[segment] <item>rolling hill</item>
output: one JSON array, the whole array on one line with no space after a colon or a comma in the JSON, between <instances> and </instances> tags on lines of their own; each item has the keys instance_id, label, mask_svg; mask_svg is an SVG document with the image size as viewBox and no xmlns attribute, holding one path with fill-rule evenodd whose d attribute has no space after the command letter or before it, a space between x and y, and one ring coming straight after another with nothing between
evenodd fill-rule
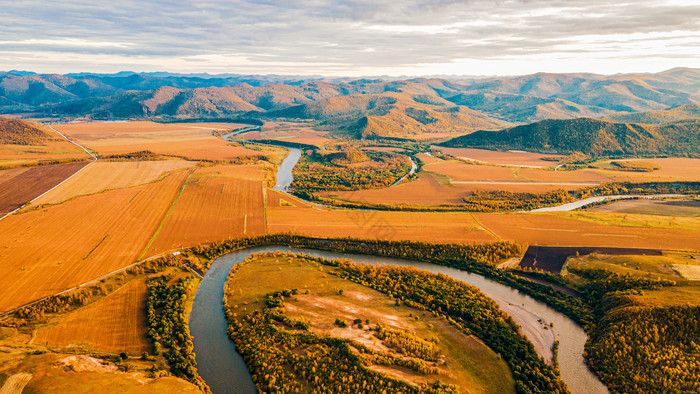
<instances>
[{"instance_id":1,"label":"rolling hill","mask_svg":"<svg viewBox=\"0 0 700 394\"><path fill-rule=\"evenodd\" d=\"M395 138L403 138L422 134L468 132L480 129L496 130L509 124L463 106L459 106L435 96L423 95L412 95L408 93L388 92L380 94L356 94L320 100L270 113L266 116L320 120L323 126L331 130L338 130L346 132L356 138L388 137Z\"/></svg>"},{"instance_id":2,"label":"rolling hill","mask_svg":"<svg viewBox=\"0 0 700 394\"><path fill-rule=\"evenodd\" d=\"M629 123L614 123L602 120L587 118L566 120L546 120L527 125L519 126L495 132L480 131L447 141L443 145L453 147L472 147L496 149L515 149L551 153L562 153L581 152L595 157L616 156L664 156L668 155L692 157L700 157L700 119L687 120L661 125L652 125Z\"/></svg>"},{"instance_id":3,"label":"rolling hill","mask_svg":"<svg viewBox=\"0 0 700 394\"><path fill-rule=\"evenodd\" d=\"M0 117L0 144L31 145L37 145L44 142L52 136L30 123L21 120L8 118L4 117Z\"/></svg>"},{"instance_id":4,"label":"rolling hill","mask_svg":"<svg viewBox=\"0 0 700 394\"><path fill-rule=\"evenodd\" d=\"M661 124L690 119L700 118L700 104L696 103L692 103L674 107L664 110L652 111L628 114L615 114L606 116L604 119L612 122L631 123Z\"/></svg>"}]
</instances>

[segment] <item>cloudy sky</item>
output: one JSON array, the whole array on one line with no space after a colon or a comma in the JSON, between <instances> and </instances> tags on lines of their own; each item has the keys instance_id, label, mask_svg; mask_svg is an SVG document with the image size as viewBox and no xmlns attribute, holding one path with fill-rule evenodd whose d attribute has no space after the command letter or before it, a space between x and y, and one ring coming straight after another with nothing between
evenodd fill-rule
<instances>
[{"instance_id":1,"label":"cloudy sky","mask_svg":"<svg viewBox=\"0 0 700 394\"><path fill-rule=\"evenodd\" d=\"M151 71L349 76L374 75L510 75L538 72L593 72L607 74L626 72L653 72L675 67L700 67L700 0L518 0L465 0L461 1L441 0L203 0L58 0L0 0L0 70L20 69L41 72L114 72L122 70Z\"/></svg>"}]
</instances>

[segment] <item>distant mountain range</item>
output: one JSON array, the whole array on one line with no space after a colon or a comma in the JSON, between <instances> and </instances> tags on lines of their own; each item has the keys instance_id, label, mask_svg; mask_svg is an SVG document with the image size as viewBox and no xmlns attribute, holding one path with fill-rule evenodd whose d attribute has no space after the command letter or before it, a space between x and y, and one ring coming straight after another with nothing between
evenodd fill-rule
<instances>
[{"instance_id":1,"label":"distant mountain range","mask_svg":"<svg viewBox=\"0 0 700 394\"><path fill-rule=\"evenodd\" d=\"M95 118L134 118L179 117L183 118L255 116L259 118L276 117L315 119L322 127L360 137L382 136L405 137L423 133L465 133L478 130L498 130L512 126L549 119L600 118L615 122L663 124L669 121L694 118L692 104L700 99L700 69L678 68L655 74L627 74L607 76L592 74L554 74L540 73L526 76L452 80L419 78L404 80L369 79L344 79L324 80L320 77L300 77L153 73L81 74L55 75L13 71L0 74L0 112L50 114L62 116L91 116ZM648 112L645 118L636 112Z\"/></svg>"}]
</instances>

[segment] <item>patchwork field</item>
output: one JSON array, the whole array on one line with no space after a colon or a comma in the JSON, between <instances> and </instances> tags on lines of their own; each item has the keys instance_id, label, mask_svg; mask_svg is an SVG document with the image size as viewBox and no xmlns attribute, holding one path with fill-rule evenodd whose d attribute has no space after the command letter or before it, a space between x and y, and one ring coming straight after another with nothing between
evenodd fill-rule
<instances>
[{"instance_id":1,"label":"patchwork field","mask_svg":"<svg viewBox=\"0 0 700 394\"><path fill-rule=\"evenodd\" d=\"M147 254L152 255L183 246L190 246L238 237L265 234L264 194L264 182L260 180L223 176L223 174L239 174L257 177L261 176L259 170L249 167L237 169L218 166L200 168L190 176L178 200Z\"/></svg>"},{"instance_id":2,"label":"patchwork field","mask_svg":"<svg viewBox=\"0 0 700 394\"><path fill-rule=\"evenodd\" d=\"M3 296L0 300L0 312L28 302L75 286L135 262L152 237L188 175L189 171L181 171L167 177L161 181L137 187L114 190L90 196L79 197L59 205L10 216L0 222L0 286L3 290Z\"/></svg>"},{"instance_id":3,"label":"patchwork field","mask_svg":"<svg viewBox=\"0 0 700 394\"><path fill-rule=\"evenodd\" d=\"M139 355L144 351L150 350L150 342L146 336L147 327L146 316L146 285L144 280L136 280L114 293L96 303L51 321L48 326L39 330L33 343L47 345L53 347L68 347L85 345L89 349L94 349L117 353L124 352L134 355Z\"/></svg>"},{"instance_id":4,"label":"patchwork field","mask_svg":"<svg viewBox=\"0 0 700 394\"><path fill-rule=\"evenodd\" d=\"M106 162L98 161L74 177L67 181L59 188L53 190L34 202L37 204L55 204L77 196L93 194L107 190L137 186L155 181L161 178L171 171L179 170L193 166L196 163L180 160L164 160L160 161Z\"/></svg>"},{"instance_id":5,"label":"patchwork field","mask_svg":"<svg viewBox=\"0 0 700 394\"><path fill-rule=\"evenodd\" d=\"M33 167L25 170L11 170L15 176L5 178L4 182L0 182L0 216L12 211L44 193L60 183L87 165L88 162L76 163L57 165Z\"/></svg>"},{"instance_id":6,"label":"patchwork field","mask_svg":"<svg viewBox=\"0 0 700 394\"><path fill-rule=\"evenodd\" d=\"M94 123L79 123L55 125L56 129L85 146L96 151L101 155L122 154L145 150L165 155L184 157L196 160L206 159L215 160L230 160L243 156L257 156L259 152L236 145L212 134L214 131L229 130L244 126L239 124L221 124L206 126L195 124L163 124L152 122L139 121L135 122Z\"/></svg>"}]
</instances>

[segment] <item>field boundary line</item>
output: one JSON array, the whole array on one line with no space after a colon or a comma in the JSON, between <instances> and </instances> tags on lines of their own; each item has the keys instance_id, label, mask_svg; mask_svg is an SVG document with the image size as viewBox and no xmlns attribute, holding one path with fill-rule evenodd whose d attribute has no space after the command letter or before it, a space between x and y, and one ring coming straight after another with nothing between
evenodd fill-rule
<instances>
[{"instance_id":1,"label":"field boundary line","mask_svg":"<svg viewBox=\"0 0 700 394\"><path fill-rule=\"evenodd\" d=\"M29 201L25 203L21 206L10 212L1 217L0 216L0 221L11 215L42 197L60 186L64 183L72 178L96 162L99 159L91 153L84 147L68 138L63 134L54 129L52 126L47 126L52 130L61 136L69 142L83 149L86 153L92 157L93 161L89 163L62 181L40 195Z\"/></svg>"},{"instance_id":2,"label":"field boundary line","mask_svg":"<svg viewBox=\"0 0 700 394\"><path fill-rule=\"evenodd\" d=\"M490 229L482 224L474 215L473 212L469 212L469 214L472 218L480 227L493 236L499 241L503 241L504 240L500 236Z\"/></svg>"},{"instance_id":3,"label":"field boundary line","mask_svg":"<svg viewBox=\"0 0 700 394\"><path fill-rule=\"evenodd\" d=\"M164 225L171 213L173 211L187 184L187 181L194 172L195 172L196 168L193 168L183 182L181 187L178 193L175 197L169 208L155 232L149 241L146 247L136 260L141 260L146 254L152 245L162 229Z\"/></svg>"}]
</instances>

